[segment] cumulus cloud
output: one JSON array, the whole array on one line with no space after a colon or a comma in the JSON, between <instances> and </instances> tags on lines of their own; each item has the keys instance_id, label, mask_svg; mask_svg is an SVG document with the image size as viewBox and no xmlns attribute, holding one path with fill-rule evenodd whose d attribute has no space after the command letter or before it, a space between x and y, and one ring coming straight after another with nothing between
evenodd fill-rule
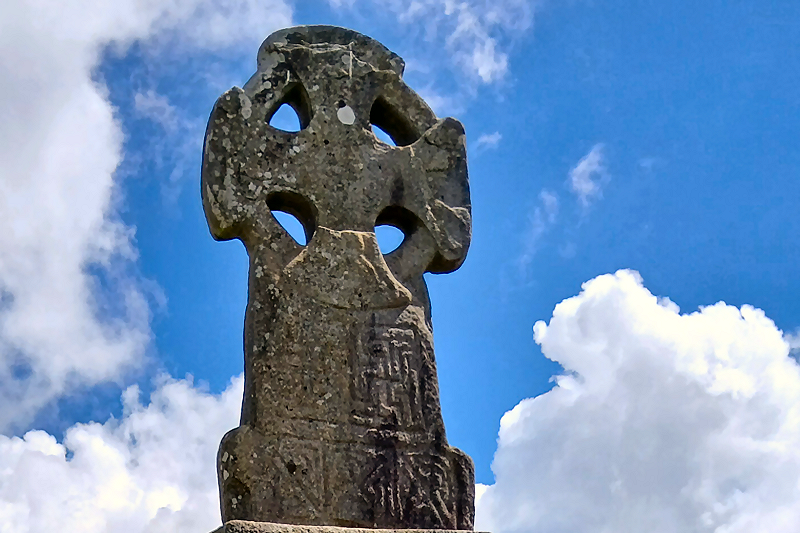
<instances>
[{"instance_id":1,"label":"cumulus cloud","mask_svg":"<svg viewBox=\"0 0 800 533\"><path fill-rule=\"evenodd\" d=\"M604 162L602 144L595 144L588 154L582 158L574 168L569 172L569 183L572 191L577 197L583 207L588 207L594 199L602 196L602 180L607 177Z\"/></svg>"},{"instance_id":2,"label":"cumulus cloud","mask_svg":"<svg viewBox=\"0 0 800 533\"><path fill-rule=\"evenodd\" d=\"M217 448L224 433L237 425L244 381L239 377L219 396L202 392L189 380L163 380L146 407L140 402L138 387L129 388L123 395L124 416L121 420L75 425L67 431L63 442L42 431L30 431L21 438L0 436L0 530L27 533L58 531L62 533L207 533L220 524L215 465Z\"/></svg>"},{"instance_id":3,"label":"cumulus cloud","mask_svg":"<svg viewBox=\"0 0 800 533\"><path fill-rule=\"evenodd\" d=\"M684 315L674 302L651 295L636 272L621 271L585 282L581 293L558 304L549 323L537 322L533 333L545 356L561 364L565 370L549 393L523 401L503 417L493 467L497 483L484 489L478 504L476 529L496 532L637 532L672 533L703 532L748 533L755 531L790 533L800 530L800 367L789 355L789 345L773 322L760 310L746 305L739 309L721 302Z\"/></svg>"},{"instance_id":4,"label":"cumulus cloud","mask_svg":"<svg viewBox=\"0 0 800 533\"><path fill-rule=\"evenodd\" d=\"M5 227L0 236L0 347L0 430L28 421L36 411L77 384L88 385L119 378L126 369L141 363L150 338L148 302L131 268L137 258L132 229L123 225L116 213L121 196L113 175L121 160L123 136L104 86L93 77L107 47L122 51L132 43L161 41L182 44L185 50L227 47L243 42L256 43L274 28L291 23L291 8L281 0L172 0L161 2L142 0L50 2L43 0L15 0L0 3L0 130L0 211ZM155 100L141 102L143 108L155 112Z\"/></svg>"}]
</instances>

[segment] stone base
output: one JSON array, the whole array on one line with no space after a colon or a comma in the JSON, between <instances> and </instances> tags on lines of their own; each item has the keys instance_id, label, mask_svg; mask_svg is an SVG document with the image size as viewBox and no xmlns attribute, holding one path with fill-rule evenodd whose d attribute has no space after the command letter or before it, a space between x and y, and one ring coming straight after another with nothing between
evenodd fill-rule
<instances>
[{"instance_id":1,"label":"stone base","mask_svg":"<svg viewBox=\"0 0 800 533\"><path fill-rule=\"evenodd\" d=\"M212 533L434 533L465 533L464 531L448 530L416 529L387 529L353 528L329 526L297 525L233 520L226 523Z\"/></svg>"}]
</instances>

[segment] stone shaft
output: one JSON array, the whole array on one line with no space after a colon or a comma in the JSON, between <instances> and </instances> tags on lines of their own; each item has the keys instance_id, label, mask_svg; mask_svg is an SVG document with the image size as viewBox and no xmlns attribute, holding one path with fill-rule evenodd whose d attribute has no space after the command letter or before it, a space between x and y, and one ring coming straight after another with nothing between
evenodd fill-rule
<instances>
[{"instance_id":1,"label":"stone shaft","mask_svg":"<svg viewBox=\"0 0 800 533\"><path fill-rule=\"evenodd\" d=\"M284 29L268 37L259 51L257 72L242 89L234 87L219 98L211 114L205 140L202 180L203 203L212 234L217 240L241 239L250 257L248 297L244 331L245 387L241 425L224 436L217 458L223 521L238 520L371 528L473 529L474 476L471 458L447 444L440 408L428 294L422 274L452 272L463 263L472 233L463 125L451 118L441 119L402 81L403 61L376 41L348 29L321 26ZM385 256L380 252L374 230L380 223L395 226L406 235L400 247ZM288 133L270 126L271 117L285 103L297 112L302 130ZM301 246L277 223L272 211L289 212L303 224L308 244ZM396 146L379 141L371 129L378 126L392 137Z\"/></svg>"}]
</instances>

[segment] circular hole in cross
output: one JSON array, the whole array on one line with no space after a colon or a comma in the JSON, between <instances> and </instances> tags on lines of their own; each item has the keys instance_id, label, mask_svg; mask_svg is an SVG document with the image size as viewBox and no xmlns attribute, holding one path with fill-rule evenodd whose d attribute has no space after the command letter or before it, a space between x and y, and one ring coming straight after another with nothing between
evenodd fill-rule
<instances>
[{"instance_id":1,"label":"circular hole in cross","mask_svg":"<svg viewBox=\"0 0 800 533\"><path fill-rule=\"evenodd\" d=\"M397 146L407 146L413 144L420 136L413 124L405 114L383 97L378 97L374 102L370 111L370 123L372 127L372 131L378 139L390 145Z\"/></svg>"},{"instance_id":2,"label":"circular hole in cross","mask_svg":"<svg viewBox=\"0 0 800 533\"><path fill-rule=\"evenodd\" d=\"M267 123L274 128L289 133L296 133L309 126L312 116L313 110L307 93L301 83L295 82L285 88L283 96L267 111L266 118Z\"/></svg>"},{"instance_id":3,"label":"circular hole in cross","mask_svg":"<svg viewBox=\"0 0 800 533\"><path fill-rule=\"evenodd\" d=\"M404 232L396 227L388 224L375 225L375 233L381 253L385 255L395 251L403 242L405 238Z\"/></svg>"},{"instance_id":4,"label":"circular hole in cross","mask_svg":"<svg viewBox=\"0 0 800 533\"><path fill-rule=\"evenodd\" d=\"M292 107L288 104L284 102L278 109L271 118L269 122L270 126L280 130L292 133L299 132L301 128L300 120L298 115Z\"/></svg>"},{"instance_id":5,"label":"circular hole in cross","mask_svg":"<svg viewBox=\"0 0 800 533\"><path fill-rule=\"evenodd\" d=\"M295 216L290 213L274 210L272 212L273 216L279 224L296 242L302 246L306 246L307 242L303 225Z\"/></svg>"},{"instance_id":6,"label":"circular hole in cross","mask_svg":"<svg viewBox=\"0 0 800 533\"><path fill-rule=\"evenodd\" d=\"M312 238L316 228L316 210L309 200L297 193L288 191L274 192L267 198L267 205L277 223L300 245L305 246Z\"/></svg>"},{"instance_id":7,"label":"circular hole in cross","mask_svg":"<svg viewBox=\"0 0 800 533\"><path fill-rule=\"evenodd\" d=\"M415 232L421 223L417 217L410 210L398 205L391 205L384 208L376 218L375 225L375 232L379 247L381 251L384 255L392 253L401 246L402 246L406 239L411 237Z\"/></svg>"},{"instance_id":8,"label":"circular hole in cross","mask_svg":"<svg viewBox=\"0 0 800 533\"><path fill-rule=\"evenodd\" d=\"M392 146L396 146L396 144L390 135L381 128L375 124L371 124L371 128L374 135L381 141L387 144Z\"/></svg>"}]
</instances>

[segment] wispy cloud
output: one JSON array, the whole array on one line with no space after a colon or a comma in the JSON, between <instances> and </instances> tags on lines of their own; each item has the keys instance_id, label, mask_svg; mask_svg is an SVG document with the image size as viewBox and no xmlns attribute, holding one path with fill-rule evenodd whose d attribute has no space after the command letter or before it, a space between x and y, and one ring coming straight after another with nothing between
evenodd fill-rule
<instances>
[{"instance_id":1,"label":"wispy cloud","mask_svg":"<svg viewBox=\"0 0 800 533\"><path fill-rule=\"evenodd\" d=\"M417 92L427 103L437 116L459 115L463 110L460 99L452 95L448 95L436 90L433 86L430 85L417 90Z\"/></svg>"},{"instance_id":2,"label":"wispy cloud","mask_svg":"<svg viewBox=\"0 0 800 533\"><path fill-rule=\"evenodd\" d=\"M654 168L661 162L659 158L655 157L646 157L639 159L638 164L639 168L647 172L652 172Z\"/></svg>"},{"instance_id":3,"label":"wispy cloud","mask_svg":"<svg viewBox=\"0 0 800 533\"><path fill-rule=\"evenodd\" d=\"M455 29L446 40L448 46L452 51L456 62L461 65L464 70L475 75L484 83L492 83L504 77L508 69L508 58L506 53L500 51L496 38L490 35L494 25L490 22L491 18L482 18L490 15L486 10L486 4L480 5L471 5L466 2L457 3L451 2L445 2L445 15L456 17Z\"/></svg>"},{"instance_id":4,"label":"wispy cloud","mask_svg":"<svg viewBox=\"0 0 800 533\"><path fill-rule=\"evenodd\" d=\"M554 193L545 189L540 192L539 196L546 219L547 223L551 224L555 222L556 217L558 213L559 203L557 195Z\"/></svg>"},{"instance_id":5,"label":"wispy cloud","mask_svg":"<svg viewBox=\"0 0 800 533\"><path fill-rule=\"evenodd\" d=\"M166 132L173 132L177 130L181 122L178 116L178 111L176 107L170 103L167 97L150 89L144 92L137 92L134 96L134 109L140 116L160 125Z\"/></svg>"},{"instance_id":6,"label":"wispy cloud","mask_svg":"<svg viewBox=\"0 0 800 533\"><path fill-rule=\"evenodd\" d=\"M169 173L168 179L161 183L162 197L166 204L175 204L182 190L187 169L195 163L197 155L202 150L204 123L196 117L190 117L186 111L172 104L167 96L159 93L152 89L135 93L133 100L133 108L139 117L157 124L162 130L162 134L150 140L149 156L159 169L167 169Z\"/></svg>"},{"instance_id":7,"label":"wispy cloud","mask_svg":"<svg viewBox=\"0 0 800 533\"><path fill-rule=\"evenodd\" d=\"M592 202L596 199L602 197L602 187L604 179L608 179L604 163L603 144L595 144L588 154L582 158L574 168L569 172L569 182L571 190L577 197L580 203L584 208L589 207Z\"/></svg>"},{"instance_id":8,"label":"wispy cloud","mask_svg":"<svg viewBox=\"0 0 800 533\"><path fill-rule=\"evenodd\" d=\"M519 271L525 271L531 263L538 250L541 238L555 226L559 211L576 209L579 213L574 220L567 216L563 217L567 224L578 225L591 203L602 196L602 186L608 178L602 144L598 143L568 172L567 186L572 195L573 201L569 201L570 196L562 203L557 194L549 189L542 189L537 198L537 202L528 218L527 228L522 238L522 251L518 258ZM559 247L558 252L563 258L568 259L575 256L577 249L575 242L564 242Z\"/></svg>"},{"instance_id":9,"label":"wispy cloud","mask_svg":"<svg viewBox=\"0 0 800 533\"><path fill-rule=\"evenodd\" d=\"M424 38L435 46L443 46L453 63L468 76L483 84L497 83L506 76L509 68L508 53L509 44L514 36L529 29L533 21L535 2L531 0L499 0L492 2L477 0L380 0L328 0L334 8L355 8L356 4L370 1L391 12L401 23L416 25L423 29Z\"/></svg>"},{"instance_id":10,"label":"wispy cloud","mask_svg":"<svg viewBox=\"0 0 800 533\"><path fill-rule=\"evenodd\" d=\"M519 257L518 262L520 270L525 270L530 264L538 249L540 240L555 223L558 216L559 208L559 199L556 193L546 189L540 191L537 200L537 204L528 218L528 226L522 237L522 252Z\"/></svg>"},{"instance_id":11,"label":"wispy cloud","mask_svg":"<svg viewBox=\"0 0 800 533\"><path fill-rule=\"evenodd\" d=\"M488 134L484 134L480 135L475 144L476 151L477 150L489 148L495 148L503 138L500 132L495 131L494 133Z\"/></svg>"}]
</instances>

